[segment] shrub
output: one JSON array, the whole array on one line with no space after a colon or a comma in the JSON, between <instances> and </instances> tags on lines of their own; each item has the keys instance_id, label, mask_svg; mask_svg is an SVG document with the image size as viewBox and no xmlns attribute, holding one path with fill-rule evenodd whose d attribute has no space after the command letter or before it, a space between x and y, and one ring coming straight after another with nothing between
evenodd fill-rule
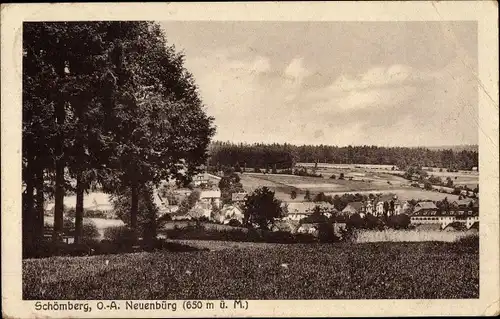
<instances>
[{"instance_id":1,"label":"shrub","mask_svg":"<svg viewBox=\"0 0 500 319\"><path fill-rule=\"evenodd\" d=\"M82 228L82 232L83 238L93 239L97 237L99 237L99 232L97 227L93 221L87 221L83 223Z\"/></svg>"},{"instance_id":2,"label":"shrub","mask_svg":"<svg viewBox=\"0 0 500 319\"><path fill-rule=\"evenodd\" d=\"M479 234L477 233L472 233L474 234L469 234L465 236L459 238L457 241L458 244L465 247L477 248L478 250L479 246Z\"/></svg>"},{"instance_id":3,"label":"shrub","mask_svg":"<svg viewBox=\"0 0 500 319\"><path fill-rule=\"evenodd\" d=\"M107 228L104 232L104 238L112 242L125 246L130 246L134 245L137 241L137 235L133 230L126 226L116 226Z\"/></svg>"},{"instance_id":4,"label":"shrub","mask_svg":"<svg viewBox=\"0 0 500 319\"><path fill-rule=\"evenodd\" d=\"M241 227L242 225L242 224L239 220L233 219L231 219L228 223L229 226L237 227Z\"/></svg>"},{"instance_id":5,"label":"shrub","mask_svg":"<svg viewBox=\"0 0 500 319\"><path fill-rule=\"evenodd\" d=\"M371 214L367 214L365 218L365 227L368 229L379 229L383 227L383 225L382 221L378 218Z\"/></svg>"},{"instance_id":6,"label":"shrub","mask_svg":"<svg viewBox=\"0 0 500 319\"><path fill-rule=\"evenodd\" d=\"M396 229L407 229L411 222L411 221L410 217L406 214L402 214L398 215L394 215L389 217L388 222L388 226L393 228Z\"/></svg>"},{"instance_id":7,"label":"shrub","mask_svg":"<svg viewBox=\"0 0 500 319\"><path fill-rule=\"evenodd\" d=\"M363 226L364 222L360 215L356 213L356 214L351 215L347 221L347 226L350 228L360 228Z\"/></svg>"},{"instance_id":8,"label":"shrub","mask_svg":"<svg viewBox=\"0 0 500 319\"><path fill-rule=\"evenodd\" d=\"M323 222L318 224L318 237L319 241L325 243L337 242L341 239L339 237L335 235L334 227L332 223L327 222Z\"/></svg>"},{"instance_id":9,"label":"shrub","mask_svg":"<svg viewBox=\"0 0 500 319\"><path fill-rule=\"evenodd\" d=\"M300 243L314 243L318 241L318 238L311 234L302 233L298 233L294 235L295 242Z\"/></svg>"}]
</instances>

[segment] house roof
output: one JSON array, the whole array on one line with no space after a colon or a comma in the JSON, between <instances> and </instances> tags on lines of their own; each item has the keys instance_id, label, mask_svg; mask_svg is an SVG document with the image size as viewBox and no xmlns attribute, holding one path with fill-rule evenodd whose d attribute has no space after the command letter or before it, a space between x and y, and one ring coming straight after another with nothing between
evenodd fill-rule
<instances>
[{"instance_id":1,"label":"house roof","mask_svg":"<svg viewBox=\"0 0 500 319\"><path fill-rule=\"evenodd\" d=\"M220 198L221 196L221 191L217 189L218 190L202 190L200 193L200 197L201 199L206 198Z\"/></svg>"},{"instance_id":2,"label":"house roof","mask_svg":"<svg viewBox=\"0 0 500 319\"><path fill-rule=\"evenodd\" d=\"M317 206L329 208L334 209L334 206L328 203L324 202L289 202L288 205L288 213L291 214L312 214L315 207Z\"/></svg>"},{"instance_id":3,"label":"house roof","mask_svg":"<svg viewBox=\"0 0 500 319\"><path fill-rule=\"evenodd\" d=\"M423 209L437 209L436 205L432 202L418 202L415 207L416 208L415 211L417 211Z\"/></svg>"},{"instance_id":4,"label":"house roof","mask_svg":"<svg viewBox=\"0 0 500 319\"><path fill-rule=\"evenodd\" d=\"M232 201L244 201L247 195L247 193L245 192L239 192L237 193L232 193L231 198L232 196Z\"/></svg>"},{"instance_id":5,"label":"house roof","mask_svg":"<svg viewBox=\"0 0 500 319\"><path fill-rule=\"evenodd\" d=\"M351 207L353 208L357 211L361 210L363 206L363 202L350 202L346 207L345 209L344 207L344 211L347 207Z\"/></svg>"},{"instance_id":6,"label":"house roof","mask_svg":"<svg viewBox=\"0 0 500 319\"><path fill-rule=\"evenodd\" d=\"M174 211L169 214L172 218L175 217L187 217L185 218L191 217L189 213L190 212L186 212Z\"/></svg>"},{"instance_id":7,"label":"house roof","mask_svg":"<svg viewBox=\"0 0 500 319\"><path fill-rule=\"evenodd\" d=\"M207 180L209 179L209 175L206 173L201 173L199 174L198 174L194 176L193 175L193 180Z\"/></svg>"},{"instance_id":8,"label":"house roof","mask_svg":"<svg viewBox=\"0 0 500 319\"><path fill-rule=\"evenodd\" d=\"M221 209L221 213L225 215L226 214L228 213L239 214L243 215L243 211L237 206L231 205L226 205Z\"/></svg>"},{"instance_id":9,"label":"house roof","mask_svg":"<svg viewBox=\"0 0 500 319\"><path fill-rule=\"evenodd\" d=\"M468 198L464 198L466 199L457 200L456 199L453 203L459 206L463 206L462 205L466 206L470 204L472 201L473 203L473 199Z\"/></svg>"}]
</instances>

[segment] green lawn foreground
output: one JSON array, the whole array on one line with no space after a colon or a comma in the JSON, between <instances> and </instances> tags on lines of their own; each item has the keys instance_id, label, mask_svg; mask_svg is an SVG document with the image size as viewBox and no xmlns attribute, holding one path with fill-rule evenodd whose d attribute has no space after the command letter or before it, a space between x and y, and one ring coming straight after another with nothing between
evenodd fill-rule
<instances>
[{"instance_id":1,"label":"green lawn foreground","mask_svg":"<svg viewBox=\"0 0 500 319\"><path fill-rule=\"evenodd\" d=\"M263 248L255 247L175 253L167 252L141 253L70 258L60 257L23 261L23 299L116 299L274 299L366 299L479 298L479 255L477 247L466 247L453 243L427 243L311 244L279 245Z\"/></svg>"}]
</instances>

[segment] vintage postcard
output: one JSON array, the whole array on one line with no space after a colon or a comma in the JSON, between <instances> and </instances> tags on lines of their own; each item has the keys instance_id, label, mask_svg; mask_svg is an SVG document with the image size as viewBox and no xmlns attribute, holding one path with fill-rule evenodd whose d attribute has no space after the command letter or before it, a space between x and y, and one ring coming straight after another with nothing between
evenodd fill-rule
<instances>
[{"instance_id":1,"label":"vintage postcard","mask_svg":"<svg viewBox=\"0 0 500 319\"><path fill-rule=\"evenodd\" d=\"M468 315L491 316L500 314L499 211L498 3L490 1L410 2L290 2L244 3L26 4L1 5L2 166L2 315L7 318L234 317L310 317Z\"/></svg>"}]
</instances>

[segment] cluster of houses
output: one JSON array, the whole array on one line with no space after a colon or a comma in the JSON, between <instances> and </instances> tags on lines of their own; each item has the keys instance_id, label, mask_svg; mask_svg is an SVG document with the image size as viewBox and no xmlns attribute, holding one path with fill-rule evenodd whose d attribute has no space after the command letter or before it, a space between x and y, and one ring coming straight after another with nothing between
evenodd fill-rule
<instances>
[{"instance_id":1,"label":"cluster of houses","mask_svg":"<svg viewBox=\"0 0 500 319\"><path fill-rule=\"evenodd\" d=\"M384 216L385 213L387 216L398 215L411 209L409 202L398 200L396 196L388 195L383 195L376 199L372 200L352 202L348 203L345 208L341 211L336 210L333 204L322 202L292 202L288 203L288 214L285 218L288 220L298 221L310 215L315 207L319 206L322 210L326 211L325 216L329 217L333 214L349 216L356 214L359 214L363 219L368 213L377 217Z\"/></svg>"},{"instance_id":2,"label":"cluster of houses","mask_svg":"<svg viewBox=\"0 0 500 319\"><path fill-rule=\"evenodd\" d=\"M363 218L368 214L378 217L405 214L410 215L411 224L418 226L432 227L443 229L458 223L463 225L467 230L479 226L479 199L465 198L450 202L446 209L439 209L433 201L422 201L413 206L408 201L400 200L394 195L383 195L368 200L350 202L340 211L333 205L327 202L293 202L283 203L285 215L279 222L283 225L294 225L295 230L309 232L305 218L309 217L319 208L325 217L337 216L339 221L356 214ZM170 200L157 191L154 195L155 203L159 209L159 216L168 214L171 220L190 220L203 218L225 224L235 220L241 223L244 217L243 206L247 196L246 192L233 193L229 204L222 205L221 192L217 187L220 177L206 173L195 176L193 182L195 191L199 191L199 197L193 207L187 211L179 209L183 198L187 198L194 190L188 189L174 189L176 200ZM108 195L101 193L94 193L85 196L86 209L111 211L112 207ZM67 197L64 204L69 206L75 202L74 198ZM46 208L49 212L52 207L50 203Z\"/></svg>"},{"instance_id":3,"label":"cluster of houses","mask_svg":"<svg viewBox=\"0 0 500 319\"><path fill-rule=\"evenodd\" d=\"M285 216L279 221L283 224L291 224L298 225L298 231L309 232L302 221L313 213L319 207L323 215L328 218L334 216L349 217L357 213L363 219L368 213L376 217L400 215L404 213L410 216L411 223L417 226L424 225L431 225L443 229L457 222L462 223L468 229L479 225L478 200L469 198L453 201L446 210L439 209L433 201L422 201L413 206L407 201L398 199L397 195L383 195L378 197L364 201L357 201L348 203L343 210L339 211L331 204L327 202L292 202L284 203L283 207L286 212ZM203 217L217 222L226 224L233 220L242 222L244 216L242 206L247 196L246 192L233 193L231 203L222 205L220 189L214 188L203 188L213 180L214 186L220 177L206 173L196 176L194 182L195 186L201 189L199 200L193 209L187 212L178 212L178 205L170 205L164 201L157 203L162 214L169 213L172 220L188 220ZM185 196L192 190L185 190Z\"/></svg>"},{"instance_id":4,"label":"cluster of houses","mask_svg":"<svg viewBox=\"0 0 500 319\"><path fill-rule=\"evenodd\" d=\"M346 218L358 213L363 219L368 213L378 217L385 215L389 216L398 215L404 213L410 216L410 223L418 229L435 230L479 229L479 201L467 198L451 202L446 209L439 209L433 201L422 201L413 206L408 202L398 200L397 197L386 195L375 200L371 200L364 202L351 202L341 211L337 211L333 205L325 202L302 202L288 203L288 215L283 219L295 222L303 221L315 211L316 207L320 207L322 211L325 211L324 216L330 218L334 213L341 218L333 225L339 228L345 227ZM300 222L295 229L296 232L313 234L317 232L317 223L311 222Z\"/></svg>"},{"instance_id":5,"label":"cluster of houses","mask_svg":"<svg viewBox=\"0 0 500 319\"><path fill-rule=\"evenodd\" d=\"M179 204L181 200L177 200L173 203L166 198L161 196L159 192L155 192L155 203L159 209L159 215L162 216L168 214L172 220L189 220L203 218L226 224L232 220L243 221L243 211L240 205L246 200L247 192L233 193L231 204L222 205L221 198L221 191L216 187L221 177L207 173L196 175L193 179L193 183L195 190L199 191L199 198L194 207L187 211L181 211ZM175 189L176 198L186 198L194 190L186 189Z\"/></svg>"}]
</instances>

